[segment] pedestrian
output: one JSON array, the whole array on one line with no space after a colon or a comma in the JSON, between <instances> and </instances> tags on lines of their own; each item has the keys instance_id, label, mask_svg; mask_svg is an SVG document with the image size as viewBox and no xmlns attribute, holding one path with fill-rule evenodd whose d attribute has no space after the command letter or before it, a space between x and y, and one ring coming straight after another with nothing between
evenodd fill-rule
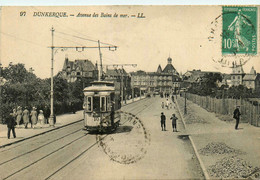
<instances>
[{"instance_id":1,"label":"pedestrian","mask_svg":"<svg viewBox=\"0 0 260 180\"><path fill-rule=\"evenodd\" d=\"M169 108L169 100L167 98L166 102L166 106L168 110Z\"/></svg>"},{"instance_id":2,"label":"pedestrian","mask_svg":"<svg viewBox=\"0 0 260 180\"><path fill-rule=\"evenodd\" d=\"M18 128L20 127L20 125L23 113L22 109L19 105L17 109L16 123Z\"/></svg>"},{"instance_id":3,"label":"pedestrian","mask_svg":"<svg viewBox=\"0 0 260 180\"><path fill-rule=\"evenodd\" d=\"M26 106L23 112L23 120L25 127L26 130L29 122L29 112Z\"/></svg>"},{"instance_id":4,"label":"pedestrian","mask_svg":"<svg viewBox=\"0 0 260 180\"><path fill-rule=\"evenodd\" d=\"M47 107L49 106L45 106L43 112L46 122L47 125L49 123L48 120L50 116L50 108Z\"/></svg>"},{"instance_id":5,"label":"pedestrian","mask_svg":"<svg viewBox=\"0 0 260 180\"><path fill-rule=\"evenodd\" d=\"M16 109L13 109L13 112L11 113L10 114L11 117L8 119L7 124L8 131L7 134L7 138L10 139L10 131L12 130L13 137L16 138L15 128L16 122L16 118L17 114Z\"/></svg>"},{"instance_id":6,"label":"pedestrian","mask_svg":"<svg viewBox=\"0 0 260 180\"><path fill-rule=\"evenodd\" d=\"M164 109L164 102L161 103L162 109Z\"/></svg>"},{"instance_id":7,"label":"pedestrian","mask_svg":"<svg viewBox=\"0 0 260 180\"><path fill-rule=\"evenodd\" d=\"M166 124L166 118L163 112L161 114L161 125L162 131L166 131L166 127L165 122Z\"/></svg>"},{"instance_id":8,"label":"pedestrian","mask_svg":"<svg viewBox=\"0 0 260 180\"><path fill-rule=\"evenodd\" d=\"M172 102L174 103L175 102L174 99L174 95L172 95Z\"/></svg>"},{"instance_id":9,"label":"pedestrian","mask_svg":"<svg viewBox=\"0 0 260 180\"><path fill-rule=\"evenodd\" d=\"M44 127L44 118L45 120L43 113L43 111L41 110L39 111L38 120L42 129L43 125Z\"/></svg>"},{"instance_id":10,"label":"pedestrian","mask_svg":"<svg viewBox=\"0 0 260 180\"><path fill-rule=\"evenodd\" d=\"M236 123L235 127L236 131L238 128L240 117L241 114L239 109L240 107L241 106L237 106L235 110L234 109L233 118L236 119Z\"/></svg>"},{"instance_id":11,"label":"pedestrian","mask_svg":"<svg viewBox=\"0 0 260 180\"><path fill-rule=\"evenodd\" d=\"M172 114L172 117L170 118L172 121L172 125L173 131L174 133L174 128L177 133L177 123L176 122L178 118L174 115L176 114Z\"/></svg>"},{"instance_id":12,"label":"pedestrian","mask_svg":"<svg viewBox=\"0 0 260 180\"><path fill-rule=\"evenodd\" d=\"M37 123L37 112L35 107L33 107L33 109L30 114L31 118L32 128L35 128L35 126Z\"/></svg>"}]
</instances>

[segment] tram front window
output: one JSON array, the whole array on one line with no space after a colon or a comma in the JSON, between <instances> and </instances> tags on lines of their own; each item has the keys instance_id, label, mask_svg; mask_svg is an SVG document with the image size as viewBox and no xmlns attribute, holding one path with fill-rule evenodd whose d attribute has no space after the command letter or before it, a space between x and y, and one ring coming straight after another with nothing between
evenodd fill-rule
<instances>
[{"instance_id":1,"label":"tram front window","mask_svg":"<svg viewBox=\"0 0 260 180\"><path fill-rule=\"evenodd\" d=\"M87 97L87 111L91 111L91 97Z\"/></svg>"},{"instance_id":2,"label":"tram front window","mask_svg":"<svg viewBox=\"0 0 260 180\"><path fill-rule=\"evenodd\" d=\"M93 100L93 111L98 112L100 111L100 97L94 97Z\"/></svg>"},{"instance_id":3,"label":"tram front window","mask_svg":"<svg viewBox=\"0 0 260 180\"><path fill-rule=\"evenodd\" d=\"M102 112L106 111L106 104L105 97L101 97L101 111L104 111Z\"/></svg>"}]
</instances>

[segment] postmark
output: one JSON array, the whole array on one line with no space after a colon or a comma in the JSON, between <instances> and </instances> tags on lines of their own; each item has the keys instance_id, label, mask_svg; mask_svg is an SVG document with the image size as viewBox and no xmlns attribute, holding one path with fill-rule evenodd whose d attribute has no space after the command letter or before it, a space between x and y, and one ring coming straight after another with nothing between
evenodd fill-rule
<instances>
[{"instance_id":1,"label":"postmark","mask_svg":"<svg viewBox=\"0 0 260 180\"><path fill-rule=\"evenodd\" d=\"M131 113L121 111L120 114L122 124L118 128L114 133L108 134L97 134L96 139L100 148L104 151L105 154L109 156L110 160L122 164L130 164L135 163L142 159L145 155L147 153L147 149L150 144L150 135L141 120L133 114Z\"/></svg>"},{"instance_id":2,"label":"postmark","mask_svg":"<svg viewBox=\"0 0 260 180\"><path fill-rule=\"evenodd\" d=\"M222 15L223 13L222 22L222 53L223 55L236 53L237 54L250 54L254 55L257 54L257 7L224 7L226 6L222 7Z\"/></svg>"},{"instance_id":3,"label":"postmark","mask_svg":"<svg viewBox=\"0 0 260 180\"><path fill-rule=\"evenodd\" d=\"M257 23L258 10L257 7L248 7L240 6L242 7L234 6L222 6L222 13L216 17L213 21L210 22L209 27L210 31L208 37L209 47L211 46L212 49L216 49L216 51L211 52L211 60L221 67L232 68L235 64L243 66L253 57L258 56L258 47L257 36L258 32Z\"/></svg>"}]
</instances>

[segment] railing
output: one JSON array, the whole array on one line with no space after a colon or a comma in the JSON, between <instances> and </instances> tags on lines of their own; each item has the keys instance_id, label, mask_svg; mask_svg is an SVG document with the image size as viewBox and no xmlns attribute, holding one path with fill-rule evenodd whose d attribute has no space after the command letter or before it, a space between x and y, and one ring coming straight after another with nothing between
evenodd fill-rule
<instances>
[{"instance_id":1,"label":"railing","mask_svg":"<svg viewBox=\"0 0 260 180\"><path fill-rule=\"evenodd\" d=\"M241 121L250 123L252 125L256 126L260 126L260 107L259 103L253 103L253 102L246 99L233 99L229 98L219 99L213 97L205 96L201 96L193 94L187 93L186 98L187 96L187 99L197 104L207 110L218 114L229 115L233 117L233 113L236 106L240 106L241 117Z\"/></svg>"}]
</instances>

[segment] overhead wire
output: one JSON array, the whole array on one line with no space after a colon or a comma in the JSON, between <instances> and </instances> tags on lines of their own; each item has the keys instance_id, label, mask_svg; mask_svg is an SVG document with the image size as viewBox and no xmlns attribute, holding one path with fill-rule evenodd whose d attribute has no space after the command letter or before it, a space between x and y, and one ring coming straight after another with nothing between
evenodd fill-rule
<instances>
[{"instance_id":1,"label":"overhead wire","mask_svg":"<svg viewBox=\"0 0 260 180\"><path fill-rule=\"evenodd\" d=\"M96 42L97 44L98 40L94 40L91 38L82 33L79 32L75 30L69 26L67 26L63 24L60 23L60 22L53 18L51 18L51 19L59 24L61 24L61 28L62 27L66 26L66 29L70 29L72 31L82 35L82 36L89 37L87 38L81 37L73 35L70 34L57 31L54 32L63 33L65 35L73 36L80 39L89 41L94 42ZM116 46L114 45L109 43L101 42L100 40L100 44L101 44L112 46ZM31 8L36 10L39 11L41 11L33 6L30 6Z\"/></svg>"},{"instance_id":2,"label":"overhead wire","mask_svg":"<svg viewBox=\"0 0 260 180\"><path fill-rule=\"evenodd\" d=\"M35 42L24 39L21 38L7 33L0 31L1 34L14 38L17 40L23 41L28 43L43 47L48 47L42 44L35 43Z\"/></svg>"}]
</instances>

